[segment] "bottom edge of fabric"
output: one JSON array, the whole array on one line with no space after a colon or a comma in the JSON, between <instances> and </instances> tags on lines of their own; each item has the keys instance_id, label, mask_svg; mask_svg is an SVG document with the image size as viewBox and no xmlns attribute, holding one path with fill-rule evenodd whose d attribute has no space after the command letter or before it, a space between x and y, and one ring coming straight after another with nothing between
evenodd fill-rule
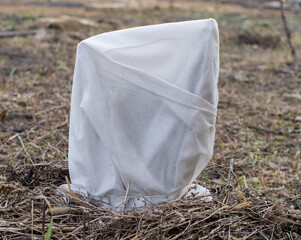
<instances>
[{"instance_id":1,"label":"bottom edge of fabric","mask_svg":"<svg viewBox=\"0 0 301 240\"><path fill-rule=\"evenodd\" d=\"M106 195L96 196L91 194L84 189L72 184L69 185L65 184L58 187L58 192L66 196L75 197L74 193L84 197L91 201L98 206L103 207L113 208L118 211L127 209L131 207L141 207L154 206L158 204L172 201L178 199L182 197L186 198L191 197L202 197L199 199L205 202L212 202L212 197L209 190L197 184L191 184L181 190L170 195L143 196L143 195L128 196Z\"/></svg>"}]
</instances>

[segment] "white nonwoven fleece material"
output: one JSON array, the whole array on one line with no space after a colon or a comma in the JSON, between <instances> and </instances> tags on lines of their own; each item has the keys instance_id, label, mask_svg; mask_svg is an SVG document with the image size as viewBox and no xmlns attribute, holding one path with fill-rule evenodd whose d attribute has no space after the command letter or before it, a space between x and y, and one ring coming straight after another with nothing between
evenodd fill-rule
<instances>
[{"instance_id":1,"label":"white nonwoven fleece material","mask_svg":"<svg viewBox=\"0 0 301 240\"><path fill-rule=\"evenodd\" d=\"M218 27L215 20L209 19L145 26L101 34L84 40L78 45L74 75L71 104L69 143L69 167L71 182L71 189L75 192L97 199L105 206L120 206L125 203L129 207L171 201L183 195L206 166L212 156L213 150L218 99L219 44ZM210 191L200 186L194 188L193 195L208 195Z\"/></svg>"}]
</instances>

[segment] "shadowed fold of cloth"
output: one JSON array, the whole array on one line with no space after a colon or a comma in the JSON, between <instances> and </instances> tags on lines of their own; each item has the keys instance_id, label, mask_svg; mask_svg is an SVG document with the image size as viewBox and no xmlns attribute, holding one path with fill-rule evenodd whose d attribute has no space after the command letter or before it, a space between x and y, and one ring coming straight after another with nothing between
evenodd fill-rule
<instances>
[{"instance_id":1,"label":"shadowed fold of cloth","mask_svg":"<svg viewBox=\"0 0 301 240\"><path fill-rule=\"evenodd\" d=\"M180 197L191 187L193 182L207 165L212 155L213 150L218 99L219 44L217 23L214 19L162 24L128 29L102 34L87 39L78 44L74 75L71 104L69 143L69 167L72 191L100 200L104 206L141 206L145 204L155 204L173 200ZM193 193L199 195L209 195L209 191L196 184ZM208 196L204 200L211 200Z\"/></svg>"}]
</instances>

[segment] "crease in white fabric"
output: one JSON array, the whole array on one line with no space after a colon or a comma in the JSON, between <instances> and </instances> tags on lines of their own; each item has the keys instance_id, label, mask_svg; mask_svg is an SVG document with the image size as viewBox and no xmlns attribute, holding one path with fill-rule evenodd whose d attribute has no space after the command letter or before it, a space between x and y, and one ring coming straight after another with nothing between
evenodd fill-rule
<instances>
[{"instance_id":1,"label":"crease in white fabric","mask_svg":"<svg viewBox=\"0 0 301 240\"><path fill-rule=\"evenodd\" d=\"M160 82L160 85L165 89L171 88L174 92L179 91L179 94L186 95L186 96L191 98L193 102L197 102L188 106L187 103L179 102L180 101L176 98L172 98L167 95L169 95L168 93L162 94L160 90L155 88L151 88L150 86L146 87L141 84L132 82L131 79L126 79L116 72L107 72L118 77L123 80L128 81L135 85L145 89L153 93L161 96L168 99L182 104L186 106L191 107L198 109L202 111L205 111L210 113L216 115L216 107L204 99L199 96L194 94L168 82L161 79L159 79L152 75L142 70L129 66L119 63L113 60L107 55L102 55L98 52L100 58L106 56L108 60L118 65L122 68L119 70L123 70L127 72L131 70L137 72L137 74L144 74L144 77L147 77L153 80ZM92 50L92 54L96 54L95 53L87 44L83 45L89 48L91 52ZM211 109L202 108L203 104L204 105ZM107 63L101 63L104 65ZM103 69L101 70L105 71L107 70ZM126 74L121 74L124 75L128 75Z\"/></svg>"}]
</instances>

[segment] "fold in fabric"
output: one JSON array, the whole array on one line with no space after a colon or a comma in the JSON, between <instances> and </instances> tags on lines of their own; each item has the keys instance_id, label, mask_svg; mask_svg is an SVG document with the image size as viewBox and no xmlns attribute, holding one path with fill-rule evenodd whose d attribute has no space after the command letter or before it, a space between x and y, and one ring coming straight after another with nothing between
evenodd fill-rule
<instances>
[{"instance_id":1,"label":"fold in fabric","mask_svg":"<svg viewBox=\"0 0 301 240\"><path fill-rule=\"evenodd\" d=\"M219 63L219 44L217 23L214 19L163 24L122 30L98 35L85 40L78 45L74 75L71 104L69 143L69 159L68 159L72 190L96 199L106 206L119 206L126 202L127 206L140 206L146 203L155 204L172 200L181 197L209 162L213 151L218 95L217 87ZM199 186L193 191L202 195L209 194L208 190Z\"/></svg>"}]
</instances>

